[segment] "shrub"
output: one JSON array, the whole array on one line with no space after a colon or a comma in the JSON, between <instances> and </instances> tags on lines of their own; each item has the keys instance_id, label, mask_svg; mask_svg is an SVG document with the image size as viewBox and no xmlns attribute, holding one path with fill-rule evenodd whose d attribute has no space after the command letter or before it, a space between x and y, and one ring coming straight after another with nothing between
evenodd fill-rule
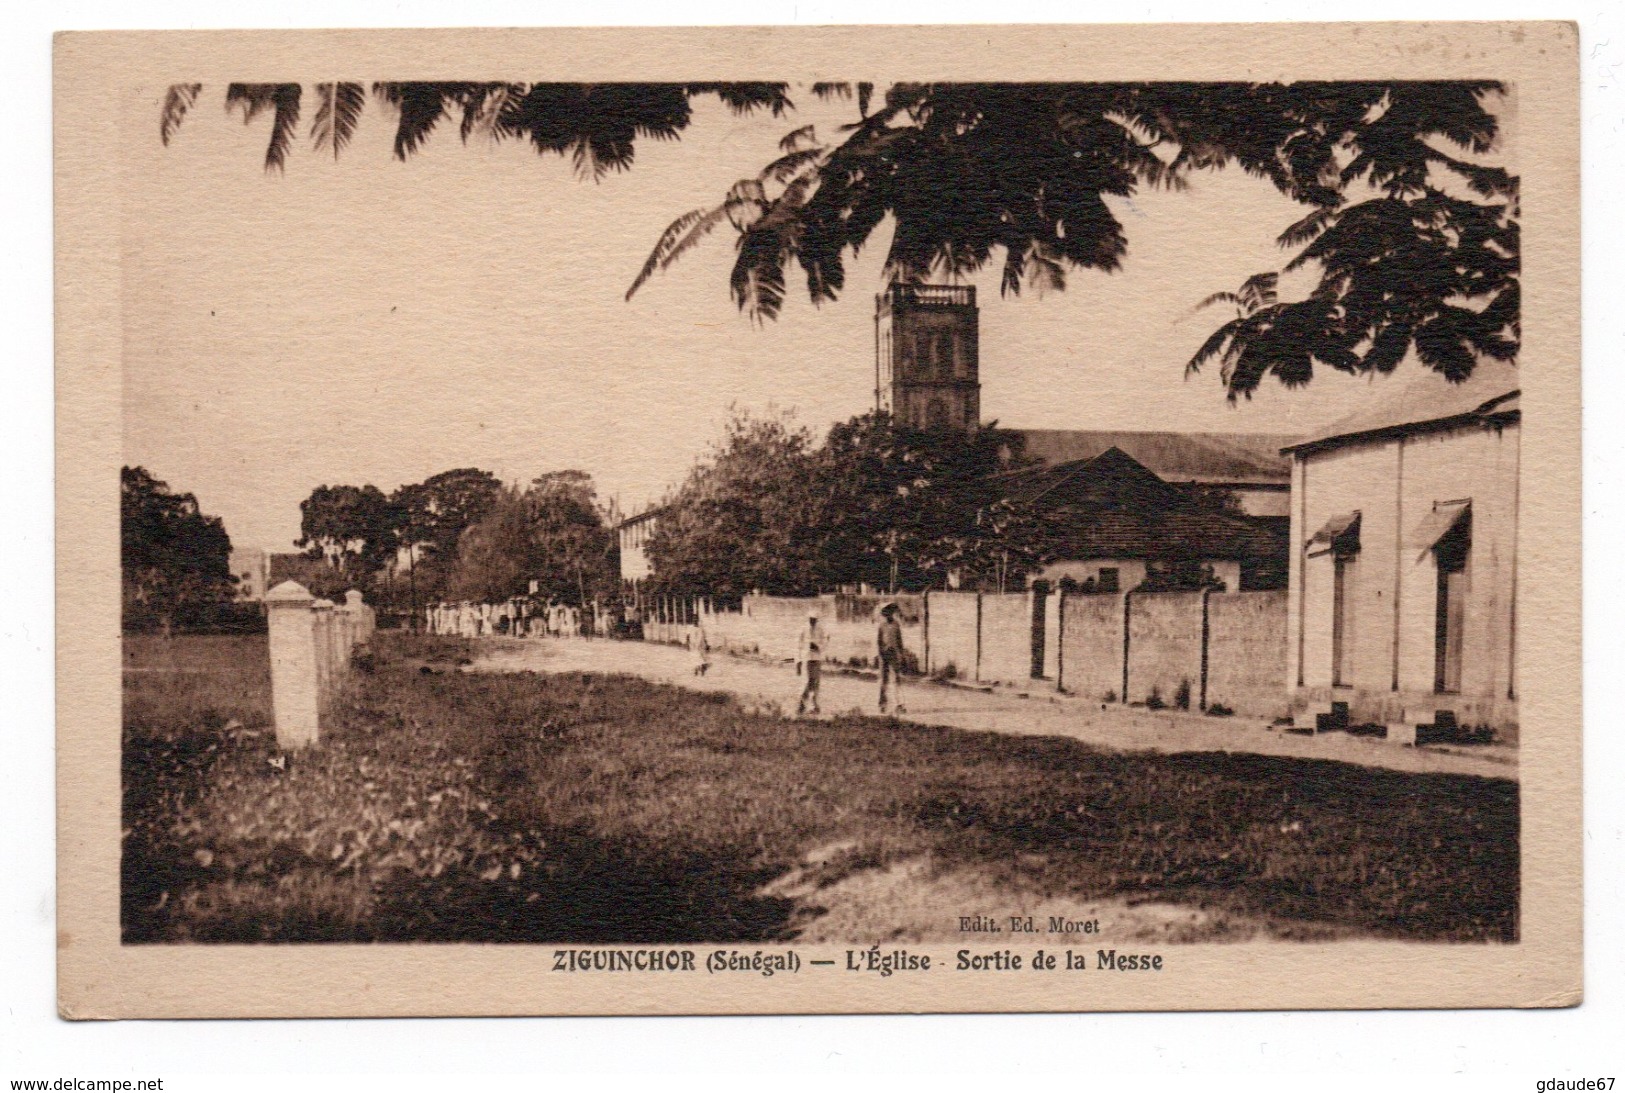
<instances>
[{"instance_id":1,"label":"shrub","mask_svg":"<svg viewBox=\"0 0 1625 1093\"><path fill-rule=\"evenodd\" d=\"M1154 685L1151 690L1145 701L1145 707L1154 710L1160 710L1166 708L1166 704L1160 692L1160 688Z\"/></svg>"},{"instance_id":2,"label":"shrub","mask_svg":"<svg viewBox=\"0 0 1625 1093\"><path fill-rule=\"evenodd\" d=\"M1191 706L1191 685L1189 679L1182 679L1174 695L1174 706L1181 710L1189 710Z\"/></svg>"}]
</instances>

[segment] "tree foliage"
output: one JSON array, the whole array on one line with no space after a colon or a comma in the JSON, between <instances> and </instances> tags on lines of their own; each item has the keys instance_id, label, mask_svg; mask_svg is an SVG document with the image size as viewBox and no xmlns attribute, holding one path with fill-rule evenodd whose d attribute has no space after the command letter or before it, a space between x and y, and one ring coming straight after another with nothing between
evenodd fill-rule
<instances>
[{"instance_id":1,"label":"tree foliage","mask_svg":"<svg viewBox=\"0 0 1625 1093\"><path fill-rule=\"evenodd\" d=\"M221 519L201 513L195 496L189 493L177 493L142 467L121 469L121 571L125 626L156 622L167 634L173 627L177 616L193 608L229 602L235 594L229 562L231 543Z\"/></svg>"},{"instance_id":2,"label":"tree foliage","mask_svg":"<svg viewBox=\"0 0 1625 1093\"><path fill-rule=\"evenodd\" d=\"M722 440L694 469L662 515L646 549L660 585L675 591L737 596L751 591L799 596L859 584L892 589L944 587L951 572L968 581L996 580L999 573L1019 577L1037 556L1039 528L994 498L986 477L1007 467L1020 450L1020 436L991 426L968 433L915 431L877 412L836 424L820 446L788 417L734 416Z\"/></svg>"},{"instance_id":3,"label":"tree foliage","mask_svg":"<svg viewBox=\"0 0 1625 1093\"><path fill-rule=\"evenodd\" d=\"M1108 199L1129 199L1144 188L1185 188L1193 172L1234 166L1269 182L1307 211L1277 239L1292 255L1283 270L1314 267L1319 279L1304 300L1276 300L1271 270L1268 301L1252 298L1191 357L1190 371L1217 358L1229 397L1248 396L1270 374L1291 387L1308 382L1316 363L1347 372L1390 371L1413 347L1423 363L1457 380L1469 373L1477 356L1512 359L1518 347L1517 179L1483 160L1494 148L1499 126L1484 100L1501 89L1491 81L1257 84L896 84L836 141L822 143L806 128L787 136L783 156L728 191L721 205L684 214L663 234L628 295L726 219L738 234L730 289L740 308L757 317L774 318L782 306L790 265L799 265L813 303L836 299L845 282L845 264L888 218L894 229L885 275L901 281L972 274L995 260L1002 264L1001 291L1064 290L1069 269L1119 269L1129 241Z\"/></svg>"},{"instance_id":4,"label":"tree foliage","mask_svg":"<svg viewBox=\"0 0 1625 1093\"><path fill-rule=\"evenodd\" d=\"M301 503L301 537L295 542L313 558L322 557L333 570L336 583L346 588L370 589L375 575L388 559L396 547L397 513L389 498L377 486L324 485L315 488L309 497Z\"/></svg>"},{"instance_id":5,"label":"tree foliage","mask_svg":"<svg viewBox=\"0 0 1625 1093\"><path fill-rule=\"evenodd\" d=\"M594 179L631 167L637 139L674 140L690 124L693 98L714 95L739 116L766 109L776 118L794 107L785 84L764 82L638 83L576 84L444 81L374 82L372 96L395 116L394 156L402 161L421 149L443 121L457 119L461 139L525 140L539 153L569 157L580 176ZM305 89L300 83L231 83L226 88L226 109L240 112L246 125L268 112L273 120L264 161L266 172L283 173L299 126ZM366 105L364 85L355 81L314 84L318 107L310 132L313 146L337 156L349 142ZM170 86L160 114L160 137L167 146L204 90L201 83Z\"/></svg>"},{"instance_id":6,"label":"tree foliage","mask_svg":"<svg viewBox=\"0 0 1625 1093\"><path fill-rule=\"evenodd\" d=\"M581 604L613 590L616 581L611 533L598 506L592 480L584 472L569 470L542 475L527 488L502 489L484 516L462 533L449 587L454 598L496 602L529 593L530 581L538 582L538 596Z\"/></svg>"},{"instance_id":7,"label":"tree foliage","mask_svg":"<svg viewBox=\"0 0 1625 1093\"><path fill-rule=\"evenodd\" d=\"M434 475L422 482L403 485L391 497L395 515L397 545L405 551L411 582L420 600L437 598L447 589L462 534L487 516L498 501L503 489L501 482L489 472L475 468L459 468Z\"/></svg>"},{"instance_id":8,"label":"tree foliage","mask_svg":"<svg viewBox=\"0 0 1625 1093\"><path fill-rule=\"evenodd\" d=\"M846 265L887 221L894 228L885 273L902 282L970 274L998 262L1003 292L1062 290L1072 270L1118 270L1130 243L1113 205L1150 188L1185 188L1194 173L1234 166L1271 184L1304 210L1277 238L1290 255L1280 270L1309 269L1316 283L1302 299L1250 298L1192 354L1189 371L1217 361L1229 398L1248 397L1267 376L1293 387L1309 382L1317 365L1352 373L1391 371L1408 353L1453 379L1463 378L1481 356L1512 360L1519 344L1518 180L1491 162L1499 127L1488 101L1502 86L1489 80L1268 83L896 83L879 92L870 84L817 83L814 95L857 102L857 118L827 141L805 124L786 134L777 157L730 188L718 204L685 212L662 233L627 296L726 224L735 233L730 291L739 307L758 320L777 317L796 266L814 304L836 299L845 286ZM690 123L693 98L714 94L740 114L765 109L777 117L795 108L784 83L605 84L394 82L373 84L374 95L398 115L394 154L403 160L420 148L443 120L460 119L460 135L525 140L540 153L568 156L584 178L630 168L637 139L677 139ZM272 115L266 170L282 171L300 118L300 84L231 84L225 98L249 122ZM337 155L361 110L360 84L322 84L313 140ZM196 83L172 87L160 113L160 136L168 143L202 90Z\"/></svg>"},{"instance_id":9,"label":"tree foliage","mask_svg":"<svg viewBox=\"0 0 1625 1093\"><path fill-rule=\"evenodd\" d=\"M663 512L645 548L659 584L668 590L727 596L757 591L792 596L814 589L820 581L809 532L820 524L822 510L814 488L815 466L811 434L787 416L754 417L740 412L727 423L722 440L695 466Z\"/></svg>"}]
</instances>

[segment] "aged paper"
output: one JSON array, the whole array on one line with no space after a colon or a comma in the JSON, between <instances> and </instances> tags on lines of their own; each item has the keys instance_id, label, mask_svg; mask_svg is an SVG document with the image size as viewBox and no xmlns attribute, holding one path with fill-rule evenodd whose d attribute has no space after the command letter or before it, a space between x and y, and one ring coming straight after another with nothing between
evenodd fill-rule
<instances>
[{"instance_id":1,"label":"aged paper","mask_svg":"<svg viewBox=\"0 0 1625 1093\"><path fill-rule=\"evenodd\" d=\"M57 40L58 542L59 590L59 1001L70 1018L1568 1006L1581 1000L1577 44L1569 24L1459 24L71 34ZM210 526L230 535L229 596L215 596L205 555L226 557ZM458 487L483 492L479 517L450 523ZM1232 334L1188 376L1184 366L1222 326Z\"/></svg>"}]
</instances>

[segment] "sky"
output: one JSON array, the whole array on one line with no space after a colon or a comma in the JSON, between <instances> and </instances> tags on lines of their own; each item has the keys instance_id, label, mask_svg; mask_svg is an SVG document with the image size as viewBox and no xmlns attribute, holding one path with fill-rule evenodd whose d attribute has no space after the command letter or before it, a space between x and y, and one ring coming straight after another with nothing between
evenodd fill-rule
<instances>
[{"instance_id":1,"label":"sky","mask_svg":"<svg viewBox=\"0 0 1625 1093\"><path fill-rule=\"evenodd\" d=\"M678 142L639 141L632 169L597 182L579 180L568 161L514 142L462 144L447 124L408 162L392 159L393 113L370 97L354 141L337 160L309 144L310 101L284 175L262 170L269 116L246 126L209 86L168 148L157 137L162 87L128 94L122 108L125 460L198 497L204 511L222 517L235 545L287 551L299 533L299 504L318 484L373 484L386 491L455 467L480 466L513 483L566 467L590 472L601 495L631 513L659 499L713 443L732 410L789 411L814 431L873 407L873 310L890 229L885 225L849 269L841 300L814 308L794 272L780 319L758 325L737 310L726 291L734 238L725 227L627 301L624 294L663 228L683 211L717 202L730 184L770 161L787 131L810 122L824 138L855 117L852 103L821 103L804 87L793 87L794 115L735 117L713 99L697 99L693 123ZM1192 314L1200 299L1286 261L1274 238L1303 211L1268 185L1235 169L1198 175L1185 193L1149 192L1111 204L1127 231L1129 253L1119 272L1072 271L1065 292L1000 297L997 262L972 280L979 288L983 417L1009 427L1304 433L1351 411L1381 383L1322 371L1308 388L1290 392L1269 380L1253 400L1229 404L1215 369L1187 378L1183 364L1228 313L1222 306Z\"/></svg>"}]
</instances>

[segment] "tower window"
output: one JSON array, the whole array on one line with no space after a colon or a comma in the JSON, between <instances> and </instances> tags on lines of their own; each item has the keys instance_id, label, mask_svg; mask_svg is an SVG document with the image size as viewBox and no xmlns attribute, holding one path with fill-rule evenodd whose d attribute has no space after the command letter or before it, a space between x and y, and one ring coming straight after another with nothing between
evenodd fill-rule
<instances>
[{"instance_id":1,"label":"tower window","mask_svg":"<svg viewBox=\"0 0 1625 1093\"><path fill-rule=\"evenodd\" d=\"M949 412L945 401L941 397L931 399L927 406L926 423L927 429L938 430L947 428L949 423Z\"/></svg>"}]
</instances>

